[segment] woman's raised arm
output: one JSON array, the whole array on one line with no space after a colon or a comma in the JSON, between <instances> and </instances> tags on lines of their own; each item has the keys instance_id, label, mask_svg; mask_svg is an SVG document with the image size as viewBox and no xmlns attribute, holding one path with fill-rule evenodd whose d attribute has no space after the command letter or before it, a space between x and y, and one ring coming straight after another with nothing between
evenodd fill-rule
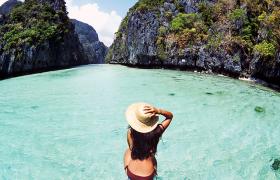
<instances>
[{"instance_id":1,"label":"woman's raised arm","mask_svg":"<svg viewBox=\"0 0 280 180\"><path fill-rule=\"evenodd\" d=\"M144 111L145 109L145 113L151 113L153 117L154 116L157 114L162 115L166 118L166 119L161 122L163 129L164 130L169 126L173 118L173 114L170 112L166 110L153 107L147 106L145 106Z\"/></svg>"},{"instance_id":2,"label":"woman's raised arm","mask_svg":"<svg viewBox=\"0 0 280 180\"><path fill-rule=\"evenodd\" d=\"M166 118L166 119L161 122L162 126L163 126L164 130L167 129L167 128L170 124L173 118L173 114L170 112L166 110L162 109L156 109L158 110L157 114L162 115Z\"/></svg>"}]
</instances>

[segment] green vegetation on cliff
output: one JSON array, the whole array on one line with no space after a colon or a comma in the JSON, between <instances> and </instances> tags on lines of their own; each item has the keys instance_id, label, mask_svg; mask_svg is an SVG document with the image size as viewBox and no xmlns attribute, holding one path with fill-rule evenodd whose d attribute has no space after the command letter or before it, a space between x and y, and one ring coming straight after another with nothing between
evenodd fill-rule
<instances>
[{"instance_id":1,"label":"green vegetation on cliff","mask_svg":"<svg viewBox=\"0 0 280 180\"><path fill-rule=\"evenodd\" d=\"M164 0L140 0L129 10L132 11L144 11L154 9L158 7L164 3L166 1Z\"/></svg>"},{"instance_id":2,"label":"green vegetation on cliff","mask_svg":"<svg viewBox=\"0 0 280 180\"><path fill-rule=\"evenodd\" d=\"M177 32L182 31L187 28L189 28L187 29L193 28L194 24L194 22L196 22L198 18L197 14L193 13L187 14L183 13L179 13L177 16L177 17L174 18L171 23L171 28L170 26L171 31L173 31Z\"/></svg>"},{"instance_id":3,"label":"green vegetation on cliff","mask_svg":"<svg viewBox=\"0 0 280 180\"><path fill-rule=\"evenodd\" d=\"M140 0L130 10L122 22L107 56L107 62L114 63L140 65L187 68L207 71L221 73L235 77L245 76L263 79L263 80L280 85L280 0L215 0L158 0L154 1Z\"/></svg>"},{"instance_id":4,"label":"green vegetation on cliff","mask_svg":"<svg viewBox=\"0 0 280 180\"><path fill-rule=\"evenodd\" d=\"M239 50L244 54L243 58L252 58L254 52L258 52L263 58L269 57L274 58L280 47L280 0L232 0L234 1L218 0L216 2L204 1L196 2L191 5L185 0L174 0L170 1L160 0L139 0L129 11L126 17L124 18L116 35L117 41L119 45L124 46L128 36L127 32L129 19L135 12L142 13L154 12L158 17L159 25L155 42L157 51L157 56L161 59L167 58L169 49L175 46L179 48L179 53L188 47L205 45L205 47L214 51L219 49L223 49L232 56ZM188 13L186 9L194 9Z\"/></svg>"},{"instance_id":5,"label":"green vegetation on cliff","mask_svg":"<svg viewBox=\"0 0 280 180\"><path fill-rule=\"evenodd\" d=\"M250 0L230 1L218 0L217 2L212 4L205 1L197 4L198 12L196 13L189 13L181 12L171 19L169 32L174 34L180 48L184 48L193 44L207 43L209 48L216 48L223 44L223 45L229 52L234 50L237 45L241 47L246 51L248 56L255 50L259 52L262 57L275 57L276 49L280 49L280 2L277 0L270 0L260 1Z\"/></svg>"},{"instance_id":6,"label":"green vegetation on cliff","mask_svg":"<svg viewBox=\"0 0 280 180\"><path fill-rule=\"evenodd\" d=\"M3 50L6 51L14 50L20 52L24 46L36 46L43 43L47 40L52 40L59 41L63 36L63 34L68 32L69 26L69 22L66 11L56 11L48 4L39 3L35 0L27 0L21 5L19 5L12 10L9 16L7 21L0 29L0 35L1 37L0 44L2 44Z\"/></svg>"},{"instance_id":7,"label":"green vegetation on cliff","mask_svg":"<svg viewBox=\"0 0 280 180\"><path fill-rule=\"evenodd\" d=\"M260 43L256 45L255 46L255 51L259 52L262 56L267 57L274 57L276 52L276 48L275 47L272 43L268 43L264 41L265 42Z\"/></svg>"}]
</instances>

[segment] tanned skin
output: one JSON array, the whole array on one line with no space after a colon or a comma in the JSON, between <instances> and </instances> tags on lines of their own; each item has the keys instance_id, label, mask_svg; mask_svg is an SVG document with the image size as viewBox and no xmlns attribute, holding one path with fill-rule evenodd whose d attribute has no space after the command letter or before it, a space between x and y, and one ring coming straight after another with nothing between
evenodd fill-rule
<instances>
[{"instance_id":1,"label":"tanned skin","mask_svg":"<svg viewBox=\"0 0 280 180\"><path fill-rule=\"evenodd\" d=\"M157 167L157 163L155 158L156 157L152 156L144 160L133 160L131 157L131 148L133 145L133 143L130 130L128 130L127 134L127 138L128 148L125 152L124 157L124 167L128 167L131 172L136 175L145 177L151 175ZM152 116L161 115L165 117L165 118L166 119L161 122L163 130L164 132L170 124L173 118L173 114L170 112L166 110L157 108L150 106L146 106L145 105L144 110L146 114L152 114Z\"/></svg>"}]
</instances>

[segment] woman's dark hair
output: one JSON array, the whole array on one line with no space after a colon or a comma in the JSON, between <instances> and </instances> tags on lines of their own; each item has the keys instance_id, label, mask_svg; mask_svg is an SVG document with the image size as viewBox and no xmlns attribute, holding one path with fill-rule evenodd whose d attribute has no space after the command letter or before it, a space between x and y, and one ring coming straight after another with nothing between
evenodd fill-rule
<instances>
[{"instance_id":1,"label":"woman's dark hair","mask_svg":"<svg viewBox=\"0 0 280 180\"><path fill-rule=\"evenodd\" d=\"M132 144L132 148L131 151L132 151L131 155L132 159L136 159L143 160L149 158L149 157L157 152L157 147L158 143L163 131L161 127L158 125L153 131L146 133L141 133L133 129L134 128L129 127L131 131Z\"/></svg>"}]
</instances>

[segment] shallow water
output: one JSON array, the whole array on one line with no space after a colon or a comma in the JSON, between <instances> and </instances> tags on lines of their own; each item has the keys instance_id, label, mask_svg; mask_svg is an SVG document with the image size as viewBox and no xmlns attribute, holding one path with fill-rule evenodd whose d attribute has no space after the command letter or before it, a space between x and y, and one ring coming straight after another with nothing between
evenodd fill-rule
<instances>
[{"instance_id":1,"label":"shallow water","mask_svg":"<svg viewBox=\"0 0 280 180\"><path fill-rule=\"evenodd\" d=\"M160 141L157 154L159 179L267 179L280 179L280 171L271 169L274 159L280 158L280 94L264 87L228 78L181 71L135 69L114 65L92 65L72 69L26 76L0 81L0 179L125 179L122 161L124 151L127 147L126 142L126 131L127 125L123 115L127 106L133 102L144 101L169 110L173 112L175 117L173 122Z\"/></svg>"}]
</instances>

